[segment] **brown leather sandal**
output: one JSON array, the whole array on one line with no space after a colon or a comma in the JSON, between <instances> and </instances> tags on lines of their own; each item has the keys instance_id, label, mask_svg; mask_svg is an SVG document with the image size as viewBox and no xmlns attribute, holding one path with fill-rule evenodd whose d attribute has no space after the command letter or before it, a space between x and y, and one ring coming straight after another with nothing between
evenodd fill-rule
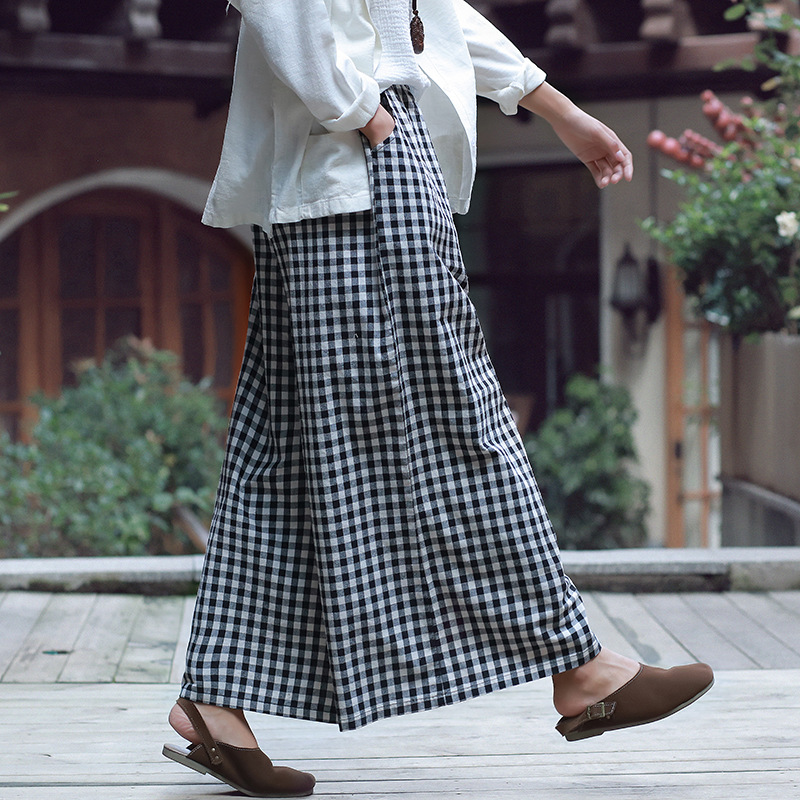
<instances>
[{"instance_id":1,"label":"brown leather sandal","mask_svg":"<svg viewBox=\"0 0 800 800\"><path fill-rule=\"evenodd\" d=\"M618 690L599 702L587 707L582 714L571 717L563 717L555 727L569 742L600 735L606 732L645 724L665 718L688 706L707 692L715 682L712 668L702 662L665 669L641 665L638 673Z\"/></svg>"},{"instance_id":2,"label":"brown leather sandal","mask_svg":"<svg viewBox=\"0 0 800 800\"><path fill-rule=\"evenodd\" d=\"M243 748L216 741L212 737L196 705L186 698L178 698L177 703L187 715L195 730L201 738L201 743L184 748L165 744L162 751L163 755L202 774L209 774L240 792L251 797L300 797L312 794L315 783L315 776L288 767L274 766L269 758L258 748Z\"/></svg>"}]
</instances>

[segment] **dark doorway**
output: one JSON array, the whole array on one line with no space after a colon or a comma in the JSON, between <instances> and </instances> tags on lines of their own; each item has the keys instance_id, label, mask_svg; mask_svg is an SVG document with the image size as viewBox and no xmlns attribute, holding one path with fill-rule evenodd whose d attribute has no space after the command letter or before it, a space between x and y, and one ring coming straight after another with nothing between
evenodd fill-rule
<instances>
[{"instance_id":1,"label":"dark doorway","mask_svg":"<svg viewBox=\"0 0 800 800\"><path fill-rule=\"evenodd\" d=\"M589 174L582 165L516 166L480 170L476 181L473 205L468 215L457 218L465 260L470 277L471 296L477 308L499 379L523 432L535 429L562 401L565 382L575 372L595 374L599 363L599 305L600 283L599 256L599 194Z\"/></svg>"}]
</instances>

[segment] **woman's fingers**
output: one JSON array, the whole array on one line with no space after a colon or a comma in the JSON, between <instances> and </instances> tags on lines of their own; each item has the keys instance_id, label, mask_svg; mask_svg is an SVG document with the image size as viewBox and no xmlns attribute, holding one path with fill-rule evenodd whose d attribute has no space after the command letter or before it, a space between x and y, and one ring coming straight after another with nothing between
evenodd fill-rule
<instances>
[{"instance_id":1,"label":"woman's fingers","mask_svg":"<svg viewBox=\"0 0 800 800\"><path fill-rule=\"evenodd\" d=\"M632 159L629 152L621 149L612 156L583 160L590 171L598 187L603 188L610 184L616 184L623 180L630 181L633 175Z\"/></svg>"}]
</instances>

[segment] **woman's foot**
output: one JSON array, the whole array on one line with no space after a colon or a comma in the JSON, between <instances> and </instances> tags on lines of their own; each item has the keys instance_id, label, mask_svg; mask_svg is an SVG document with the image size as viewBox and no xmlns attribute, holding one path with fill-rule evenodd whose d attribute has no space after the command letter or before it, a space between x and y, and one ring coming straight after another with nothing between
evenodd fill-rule
<instances>
[{"instance_id":1,"label":"woman's foot","mask_svg":"<svg viewBox=\"0 0 800 800\"><path fill-rule=\"evenodd\" d=\"M581 713L589 706L605 698L623 686L636 676L640 668L640 663L604 648L598 656L580 667L553 676L553 701L556 711L563 716L570 717Z\"/></svg>"},{"instance_id":2,"label":"woman's foot","mask_svg":"<svg viewBox=\"0 0 800 800\"><path fill-rule=\"evenodd\" d=\"M196 706L208 728L211 735L214 740L238 747L247 748L254 748L258 747L257 741L245 718L244 714L241 710L225 708L196 702ZM199 744L201 739L185 712L177 703L171 710L169 716L169 724L179 735L193 744Z\"/></svg>"},{"instance_id":3,"label":"woman's foot","mask_svg":"<svg viewBox=\"0 0 800 800\"><path fill-rule=\"evenodd\" d=\"M315 782L314 776L289 767L277 766L259 749L242 712L214 706L196 704L180 697L170 713L170 723L174 729L192 743L188 748L165 744L162 750L164 756L201 774L208 774L227 784L241 793L255 797L297 797L311 795Z\"/></svg>"},{"instance_id":4,"label":"woman's foot","mask_svg":"<svg viewBox=\"0 0 800 800\"><path fill-rule=\"evenodd\" d=\"M644 666L611 651L602 650L596 658L579 668L554 676L554 704L562 716L556 728L569 742L600 735L606 732L651 723L665 718L688 706L707 692L714 683L713 671L707 664L695 663L666 669Z\"/></svg>"}]
</instances>

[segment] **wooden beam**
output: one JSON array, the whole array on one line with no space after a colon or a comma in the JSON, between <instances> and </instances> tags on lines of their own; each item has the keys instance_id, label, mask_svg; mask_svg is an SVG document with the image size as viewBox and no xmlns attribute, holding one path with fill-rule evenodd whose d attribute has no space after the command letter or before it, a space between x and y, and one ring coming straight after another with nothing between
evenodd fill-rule
<instances>
[{"instance_id":1,"label":"wooden beam","mask_svg":"<svg viewBox=\"0 0 800 800\"><path fill-rule=\"evenodd\" d=\"M49 11L49 0L6 0L0 3L0 8L3 12L2 16L9 20L13 28L23 33L32 34L48 31L51 26Z\"/></svg>"},{"instance_id":2,"label":"wooden beam","mask_svg":"<svg viewBox=\"0 0 800 800\"><path fill-rule=\"evenodd\" d=\"M124 10L129 28L129 39L136 41L145 41L159 38L162 30L158 15L162 0L126 0Z\"/></svg>"},{"instance_id":3,"label":"wooden beam","mask_svg":"<svg viewBox=\"0 0 800 800\"><path fill-rule=\"evenodd\" d=\"M549 46L557 48L581 51L600 40L593 13L587 0L549 0L546 9L546 14L550 21L550 25L545 36L545 43Z\"/></svg>"},{"instance_id":4,"label":"wooden beam","mask_svg":"<svg viewBox=\"0 0 800 800\"><path fill-rule=\"evenodd\" d=\"M44 34L33 37L25 37L6 31L0 31L0 71L10 68L32 70L61 70L71 73L102 73L172 77L209 78L230 78L233 70L235 47L231 42L207 42L151 40L145 49L134 46L121 37L66 34Z\"/></svg>"},{"instance_id":5,"label":"wooden beam","mask_svg":"<svg viewBox=\"0 0 800 800\"><path fill-rule=\"evenodd\" d=\"M45 33L33 37L0 30L0 88L24 91L76 91L89 93L201 97L204 107L215 108L228 90L233 71L235 43L228 41L200 42L155 39L143 46L120 37ZM650 42L596 43L572 52L553 48L533 48L524 53L545 70L554 84L583 100L696 93L706 88L754 91L763 76L734 70L713 72L714 65L726 59L750 55L759 33L745 33L688 37L665 49Z\"/></svg>"},{"instance_id":6,"label":"wooden beam","mask_svg":"<svg viewBox=\"0 0 800 800\"><path fill-rule=\"evenodd\" d=\"M738 59L751 53L759 37L755 32L687 37L668 50L648 42L601 43L588 46L585 50L569 55L547 48L529 49L524 53L549 74L549 79L554 85L571 93L579 100L691 94L706 88L755 91L763 79L763 73L748 73L738 70L714 71L714 66L727 58Z\"/></svg>"},{"instance_id":7,"label":"wooden beam","mask_svg":"<svg viewBox=\"0 0 800 800\"><path fill-rule=\"evenodd\" d=\"M676 43L684 38L697 35L697 28L694 21L689 3L685 0L641 0L641 5L644 17L640 30L640 36L643 40L654 42Z\"/></svg>"}]
</instances>

